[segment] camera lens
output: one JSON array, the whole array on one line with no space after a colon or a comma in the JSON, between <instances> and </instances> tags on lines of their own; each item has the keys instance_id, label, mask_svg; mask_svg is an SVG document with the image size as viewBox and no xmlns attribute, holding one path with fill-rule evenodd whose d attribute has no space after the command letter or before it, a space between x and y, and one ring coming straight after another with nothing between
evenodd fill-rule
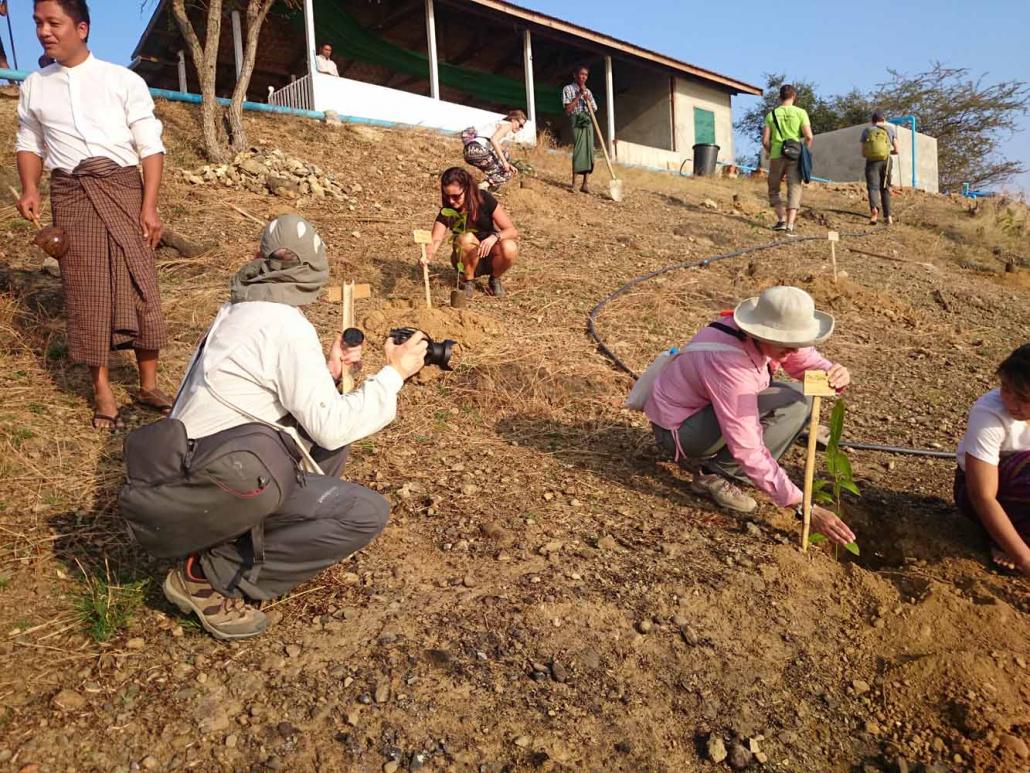
<instances>
[{"instance_id":1,"label":"camera lens","mask_svg":"<svg viewBox=\"0 0 1030 773\"><path fill-rule=\"evenodd\" d=\"M344 343L351 348L363 345L365 337L362 331L356 328L351 327L343 331L342 338Z\"/></svg>"}]
</instances>

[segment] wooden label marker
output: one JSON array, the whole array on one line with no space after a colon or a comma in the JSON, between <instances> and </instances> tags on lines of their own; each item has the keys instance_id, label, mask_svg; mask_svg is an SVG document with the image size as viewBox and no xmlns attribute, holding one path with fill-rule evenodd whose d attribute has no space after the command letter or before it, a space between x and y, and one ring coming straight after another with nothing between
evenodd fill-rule
<instances>
[{"instance_id":1,"label":"wooden label marker","mask_svg":"<svg viewBox=\"0 0 1030 773\"><path fill-rule=\"evenodd\" d=\"M803 518L802 549L805 553L808 547L811 521L812 496L817 442L817 432L821 406L821 397L826 396L835 396L836 392L829 384L826 372L813 370L805 372L804 379L803 394L813 398L811 417L808 432L808 437L803 496Z\"/></svg>"},{"instance_id":2,"label":"wooden label marker","mask_svg":"<svg viewBox=\"0 0 1030 773\"><path fill-rule=\"evenodd\" d=\"M419 245L422 261L422 270L425 289L425 295L427 308L432 308L428 268L424 261L426 254L426 246L432 242L431 233L429 230L418 229L413 231L413 239L415 243Z\"/></svg>"},{"instance_id":3,"label":"wooden label marker","mask_svg":"<svg viewBox=\"0 0 1030 773\"><path fill-rule=\"evenodd\" d=\"M836 231L828 231L827 236L831 249L831 257L834 283L836 284L838 279L837 265L835 251L835 246L839 239L839 233Z\"/></svg>"}]
</instances>

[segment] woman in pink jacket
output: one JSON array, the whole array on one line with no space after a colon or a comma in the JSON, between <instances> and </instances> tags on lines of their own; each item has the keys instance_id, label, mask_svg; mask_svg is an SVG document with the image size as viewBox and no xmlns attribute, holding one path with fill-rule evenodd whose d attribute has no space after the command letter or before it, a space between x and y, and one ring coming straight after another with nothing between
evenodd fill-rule
<instances>
[{"instance_id":1,"label":"woman in pink jacket","mask_svg":"<svg viewBox=\"0 0 1030 773\"><path fill-rule=\"evenodd\" d=\"M750 482L780 507L795 507L800 514L802 491L791 481L777 461L802 431L811 412L810 402L792 385L770 379L780 366L793 378L802 378L805 370L826 370L831 387L841 391L851 382L847 369L822 357L811 345L827 339L835 327L832 315L816 311L813 299L802 289L782 286L766 289L761 295L739 303L730 318L707 325L661 370L645 408L660 449L695 471L692 489L730 510L747 513L757 510L757 502L731 481ZM813 528L840 545L855 539L850 529L830 510L813 506Z\"/></svg>"}]
</instances>

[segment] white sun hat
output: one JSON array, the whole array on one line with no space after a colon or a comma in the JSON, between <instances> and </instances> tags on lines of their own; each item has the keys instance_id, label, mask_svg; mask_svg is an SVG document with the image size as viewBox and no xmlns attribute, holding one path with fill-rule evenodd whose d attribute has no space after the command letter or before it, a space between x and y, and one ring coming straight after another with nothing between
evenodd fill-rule
<instances>
[{"instance_id":1,"label":"white sun hat","mask_svg":"<svg viewBox=\"0 0 1030 773\"><path fill-rule=\"evenodd\" d=\"M761 341L789 347L802 347L821 342L830 336L834 327L834 318L830 314L817 311L812 297L802 289L788 286L774 286L763 291L759 296L750 298L740 303L733 312L734 320L742 331Z\"/></svg>"}]
</instances>

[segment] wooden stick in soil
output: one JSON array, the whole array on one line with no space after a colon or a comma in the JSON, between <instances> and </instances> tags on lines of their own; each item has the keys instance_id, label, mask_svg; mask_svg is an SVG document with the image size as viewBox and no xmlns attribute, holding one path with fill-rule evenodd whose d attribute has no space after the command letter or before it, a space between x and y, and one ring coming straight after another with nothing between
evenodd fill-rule
<instances>
[{"instance_id":1,"label":"wooden stick in soil","mask_svg":"<svg viewBox=\"0 0 1030 773\"><path fill-rule=\"evenodd\" d=\"M342 314L343 320L342 329L345 330L354 326L354 282L348 282L343 284L342 291ZM343 393L347 393L354 390L354 380L349 366L345 366L341 375L341 385Z\"/></svg>"},{"instance_id":2,"label":"wooden stick in soil","mask_svg":"<svg viewBox=\"0 0 1030 773\"><path fill-rule=\"evenodd\" d=\"M815 395L813 399L812 412L808 432L808 440L804 481L803 508L802 552L806 552L808 547L811 521L811 512L818 424L821 405L821 396Z\"/></svg>"},{"instance_id":3,"label":"wooden stick in soil","mask_svg":"<svg viewBox=\"0 0 1030 773\"><path fill-rule=\"evenodd\" d=\"M836 259L835 248L836 244L839 240L839 233L836 231L828 231L827 237L830 243L831 251L831 258L833 274L833 281L835 285L838 280L837 260Z\"/></svg>"},{"instance_id":4,"label":"wooden stick in soil","mask_svg":"<svg viewBox=\"0 0 1030 773\"><path fill-rule=\"evenodd\" d=\"M263 226L267 225L266 221L261 219L237 206L229 202L226 202L230 208L247 218Z\"/></svg>"},{"instance_id":5,"label":"wooden stick in soil","mask_svg":"<svg viewBox=\"0 0 1030 773\"><path fill-rule=\"evenodd\" d=\"M424 282L426 302L427 308L432 309L431 295L429 279L428 267L425 261L427 245L432 242L431 232L427 230L419 229L413 231L413 240L419 245L420 251L423 278Z\"/></svg>"},{"instance_id":6,"label":"wooden stick in soil","mask_svg":"<svg viewBox=\"0 0 1030 773\"><path fill-rule=\"evenodd\" d=\"M811 417L808 430L808 439L802 507L803 511L802 551L806 553L809 541L811 518L818 422L820 417L821 401L822 396L833 396L837 393L829 384L827 374L823 371L812 370L804 372L803 395L813 398Z\"/></svg>"}]
</instances>

